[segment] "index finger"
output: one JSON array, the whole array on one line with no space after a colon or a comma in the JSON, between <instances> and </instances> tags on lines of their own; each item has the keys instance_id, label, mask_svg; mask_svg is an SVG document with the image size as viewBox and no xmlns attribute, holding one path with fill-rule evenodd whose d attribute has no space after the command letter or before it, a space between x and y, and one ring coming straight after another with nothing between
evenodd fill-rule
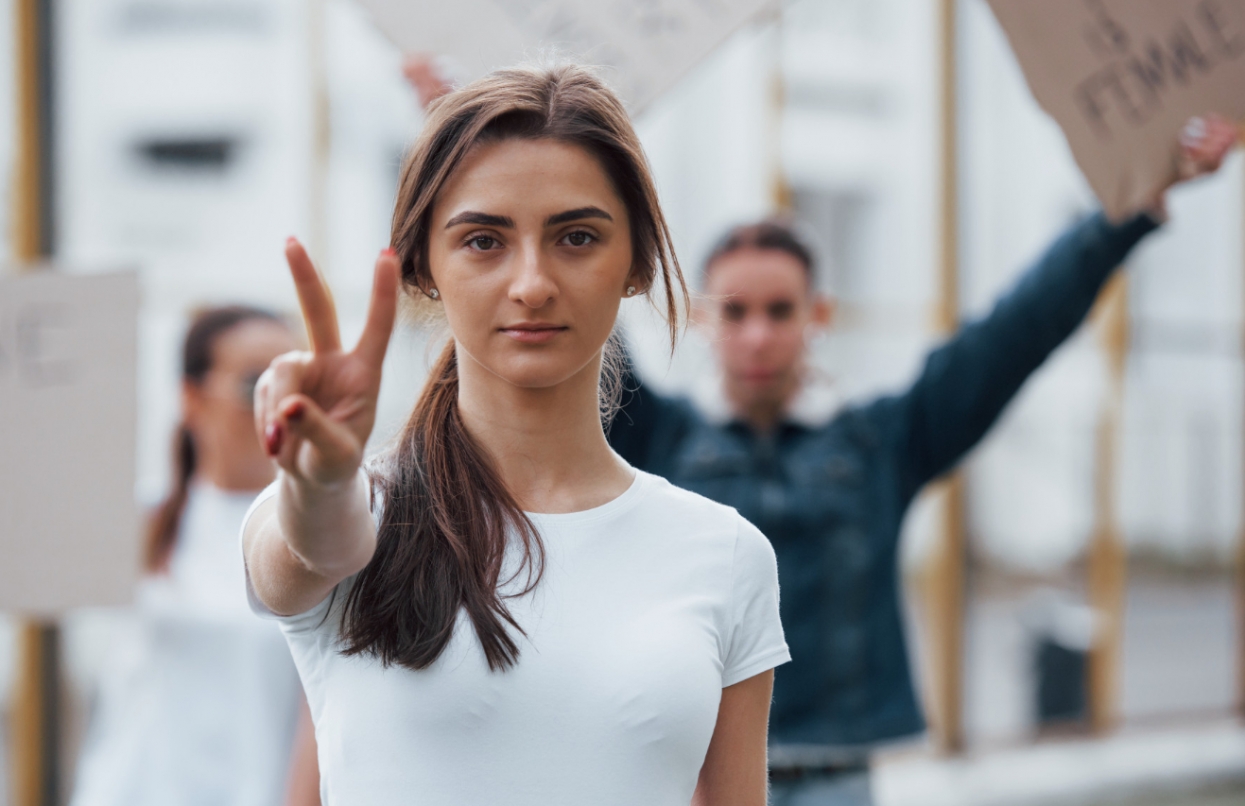
<instances>
[{"instance_id":1,"label":"index finger","mask_svg":"<svg viewBox=\"0 0 1245 806\"><path fill-rule=\"evenodd\" d=\"M301 244L291 237L286 244L285 253L295 285L313 351L319 353L340 350L340 336L334 302L327 287Z\"/></svg>"},{"instance_id":2,"label":"index finger","mask_svg":"<svg viewBox=\"0 0 1245 806\"><path fill-rule=\"evenodd\" d=\"M378 367L383 363L396 317L399 268L397 259L391 249L386 249L377 260L371 299L364 329L354 353Z\"/></svg>"}]
</instances>

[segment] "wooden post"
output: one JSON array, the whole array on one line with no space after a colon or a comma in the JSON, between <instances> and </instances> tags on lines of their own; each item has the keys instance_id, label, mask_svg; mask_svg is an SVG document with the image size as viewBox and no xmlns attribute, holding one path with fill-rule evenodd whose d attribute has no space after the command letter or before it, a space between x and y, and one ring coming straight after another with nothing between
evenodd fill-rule
<instances>
[{"instance_id":1,"label":"wooden post","mask_svg":"<svg viewBox=\"0 0 1245 806\"><path fill-rule=\"evenodd\" d=\"M770 184L771 206L776 213L785 214L792 210L794 202L793 195L785 173L782 156L782 126L786 104L786 86L781 57L784 31L782 4L778 4L774 10L773 46L771 50L771 70L768 103L769 113L769 128L767 133L770 147Z\"/></svg>"},{"instance_id":2,"label":"wooden post","mask_svg":"<svg viewBox=\"0 0 1245 806\"><path fill-rule=\"evenodd\" d=\"M1245 528L1239 541L1235 562L1237 629L1237 712L1241 718L1245 720Z\"/></svg>"},{"instance_id":3,"label":"wooden post","mask_svg":"<svg viewBox=\"0 0 1245 806\"><path fill-rule=\"evenodd\" d=\"M312 105L312 149L310 170L309 219L311 230L308 235L307 248L322 275L327 274L329 242L328 223L328 178L331 144L331 112L327 73L327 28L325 0L311 0L307 6L310 89Z\"/></svg>"},{"instance_id":4,"label":"wooden post","mask_svg":"<svg viewBox=\"0 0 1245 806\"><path fill-rule=\"evenodd\" d=\"M59 631L56 623L30 620L20 626L18 648L19 666L11 714L11 766L13 773L13 797L15 806L58 806L60 767L59 763L60 721Z\"/></svg>"},{"instance_id":5,"label":"wooden post","mask_svg":"<svg viewBox=\"0 0 1245 806\"><path fill-rule=\"evenodd\" d=\"M19 267L28 267L51 256L53 245L52 187L52 0L14 0L17 136L13 193L13 252ZM55 622L28 620L19 629L17 673L10 722L11 763L14 806L55 806L59 799L60 683L59 632Z\"/></svg>"},{"instance_id":6,"label":"wooden post","mask_svg":"<svg viewBox=\"0 0 1245 806\"><path fill-rule=\"evenodd\" d=\"M13 194L13 240L15 257L19 263L34 262L52 253L51 105L51 0L14 0L17 129Z\"/></svg>"},{"instance_id":7,"label":"wooden post","mask_svg":"<svg viewBox=\"0 0 1245 806\"><path fill-rule=\"evenodd\" d=\"M1237 709L1240 716L1245 719L1245 506L1243 508L1238 535L1238 543L1235 562L1237 629ZM1240 238L1245 246L1245 217L1241 222ZM1241 145L1245 145L1245 124L1239 128ZM1242 351L1245 356L1245 323L1243 323L1242 338ZM1245 186L1242 186L1242 197L1245 201ZM1243 319L1245 319L1245 298L1243 301Z\"/></svg>"},{"instance_id":8,"label":"wooden post","mask_svg":"<svg viewBox=\"0 0 1245 806\"><path fill-rule=\"evenodd\" d=\"M1126 556L1118 521L1115 491L1125 363L1129 344L1127 276L1122 271L1109 283L1100 300L1098 312L1109 375L1107 396L1097 428L1095 451L1095 527L1087 559L1087 588L1089 602L1099 620L1095 639L1088 656L1086 684L1090 727L1096 734L1110 731L1117 723L1127 573Z\"/></svg>"},{"instance_id":9,"label":"wooden post","mask_svg":"<svg viewBox=\"0 0 1245 806\"><path fill-rule=\"evenodd\" d=\"M962 716L963 650L966 574L965 492L963 474L957 471L943 486L943 541L933 559L927 599L930 608L933 702L933 726L939 748L946 753L960 753L964 747ZM959 237L957 42L957 0L939 0L938 19L940 42L940 101L939 298L936 317L939 330L944 334L954 333L959 324Z\"/></svg>"}]
</instances>

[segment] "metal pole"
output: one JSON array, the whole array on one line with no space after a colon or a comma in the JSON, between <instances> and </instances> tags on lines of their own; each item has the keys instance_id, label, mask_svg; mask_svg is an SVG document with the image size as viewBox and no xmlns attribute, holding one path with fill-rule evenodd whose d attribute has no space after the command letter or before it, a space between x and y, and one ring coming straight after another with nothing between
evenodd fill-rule
<instances>
[{"instance_id":1,"label":"metal pole","mask_svg":"<svg viewBox=\"0 0 1245 806\"><path fill-rule=\"evenodd\" d=\"M17 143L13 197L14 255L19 266L28 268L51 257L53 250L53 105L52 100L53 0L15 0L15 45L17 89ZM14 806L56 806L59 800L60 687L59 630L55 622L30 619L20 626L17 673L10 727L11 757Z\"/></svg>"}]
</instances>

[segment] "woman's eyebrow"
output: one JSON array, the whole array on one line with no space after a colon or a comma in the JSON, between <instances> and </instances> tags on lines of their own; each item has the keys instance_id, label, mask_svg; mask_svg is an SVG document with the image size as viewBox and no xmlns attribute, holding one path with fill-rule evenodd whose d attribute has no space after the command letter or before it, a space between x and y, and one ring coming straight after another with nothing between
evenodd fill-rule
<instances>
[{"instance_id":1,"label":"woman's eyebrow","mask_svg":"<svg viewBox=\"0 0 1245 806\"><path fill-rule=\"evenodd\" d=\"M515 225L512 218L473 211L466 211L456 215L449 220L445 226L446 229L462 224L470 224L514 229Z\"/></svg>"},{"instance_id":2,"label":"woman's eyebrow","mask_svg":"<svg viewBox=\"0 0 1245 806\"><path fill-rule=\"evenodd\" d=\"M552 226L577 220L589 218L600 218L609 221L613 221L612 216L605 211L595 206L587 206L566 211L550 216L545 222L545 226Z\"/></svg>"}]
</instances>

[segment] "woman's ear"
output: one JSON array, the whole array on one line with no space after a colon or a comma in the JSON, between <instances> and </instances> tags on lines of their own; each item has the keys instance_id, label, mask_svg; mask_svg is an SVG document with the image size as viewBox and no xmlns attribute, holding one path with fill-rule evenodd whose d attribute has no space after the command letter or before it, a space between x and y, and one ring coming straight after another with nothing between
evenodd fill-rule
<instances>
[{"instance_id":1,"label":"woman's ear","mask_svg":"<svg viewBox=\"0 0 1245 806\"><path fill-rule=\"evenodd\" d=\"M836 310L836 300L824 294L816 293L812 302L811 324L821 329L829 328L833 321Z\"/></svg>"},{"instance_id":2,"label":"woman's ear","mask_svg":"<svg viewBox=\"0 0 1245 806\"><path fill-rule=\"evenodd\" d=\"M623 289L623 297L627 299L635 298L643 295L647 292L648 288L634 269L625 279Z\"/></svg>"},{"instance_id":3,"label":"woman's ear","mask_svg":"<svg viewBox=\"0 0 1245 806\"><path fill-rule=\"evenodd\" d=\"M185 425L193 431L201 415L204 403L202 390L198 385L186 380L182 380L180 394L181 400L182 420Z\"/></svg>"}]
</instances>

